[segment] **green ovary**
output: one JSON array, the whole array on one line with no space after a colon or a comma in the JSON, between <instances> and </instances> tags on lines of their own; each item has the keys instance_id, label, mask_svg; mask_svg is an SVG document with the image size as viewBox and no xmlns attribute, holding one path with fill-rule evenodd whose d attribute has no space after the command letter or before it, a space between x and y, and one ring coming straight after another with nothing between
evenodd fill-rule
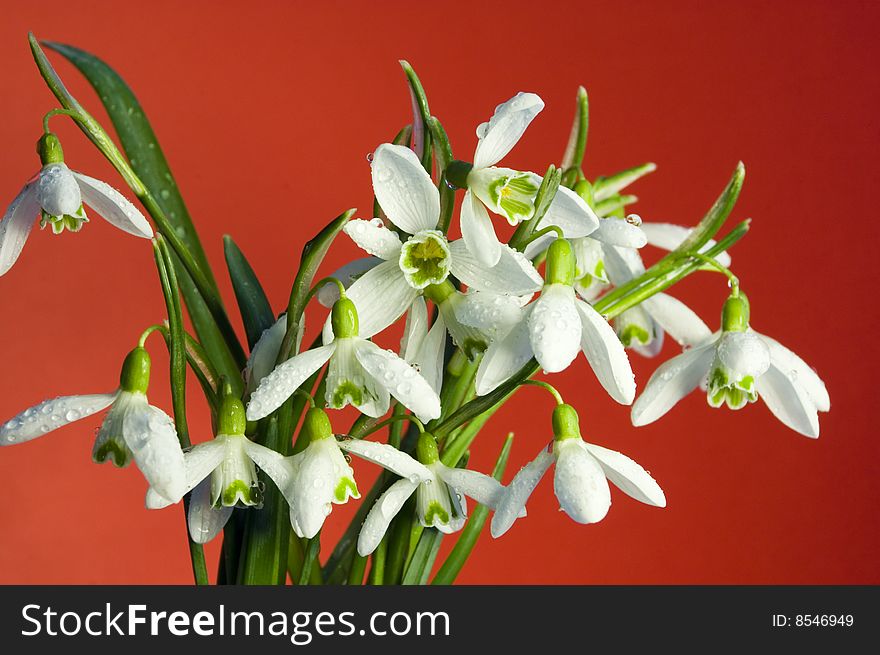
<instances>
[{"instance_id":1,"label":"green ovary","mask_svg":"<svg viewBox=\"0 0 880 655\"><path fill-rule=\"evenodd\" d=\"M710 406L717 408L725 404L731 409L737 410L749 403L755 402L758 398L758 394L754 384L754 377L746 375L737 381L732 381L730 376L721 367L715 367L712 372L708 381L707 394L707 400Z\"/></svg>"},{"instance_id":2,"label":"green ovary","mask_svg":"<svg viewBox=\"0 0 880 655\"><path fill-rule=\"evenodd\" d=\"M444 281L448 275L450 268L450 260L448 247L442 233L431 230L420 233L414 236L402 246L399 263L408 283L416 289L422 289L432 284L438 284Z\"/></svg>"}]
</instances>

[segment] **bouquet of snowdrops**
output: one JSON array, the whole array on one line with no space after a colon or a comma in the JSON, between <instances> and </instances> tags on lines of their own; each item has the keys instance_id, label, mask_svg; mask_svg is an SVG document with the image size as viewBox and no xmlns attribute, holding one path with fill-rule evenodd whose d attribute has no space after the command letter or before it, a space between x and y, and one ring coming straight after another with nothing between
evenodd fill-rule
<instances>
[{"instance_id":1,"label":"bouquet of snowdrops","mask_svg":"<svg viewBox=\"0 0 880 655\"><path fill-rule=\"evenodd\" d=\"M71 61L97 90L119 138L122 148L68 91L32 35L29 39L38 69L61 106L46 114L37 147L41 166L0 220L0 275L13 267L35 223L55 234L83 229L91 213L130 235L150 241L168 318L144 330L122 362L119 386L109 393L57 397L30 408L0 425L0 445L23 443L107 409L92 450L93 461L136 466L149 483L145 506L154 511L183 501L195 581L208 583L203 544L224 533L217 582L233 584L336 583L406 584L451 583L463 567L491 513L490 533L498 539L525 513L529 495L552 466L558 504L574 522L600 522L612 504L609 482L640 503L664 508L665 496L657 482L637 462L582 435L577 412L585 398L565 398L538 374L594 375L613 401L632 406L631 422L638 427L659 419L684 396L701 386L710 406L737 409L761 399L783 424L807 437L819 437L817 413L831 407L823 382L803 360L775 340L751 329L749 303L731 267L730 248L748 232L748 220L725 229L744 181L742 163L702 220L692 227L644 221L628 209L636 200L626 189L656 167L650 163L588 181L582 171L588 124L587 93L579 89L571 133L561 161L539 174L500 165L545 105L539 96L521 92L500 104L477 130L478 143L471 161L456 159L441 122L431 114L422 84L409 64L401 61L412 97L413 119L390 143L380 143L369 158L375 200L367 219L345 210L305 245L285 312L277 317L245 257L228 236L223 246L247 342L240 343L157 139L131 90L109 66L87 52L62 44L44 44ZM547 445L505 485L501 483L512 445L510 434L490 475L468 468L468 453L498 408L528 385L548 394ZM108 184L69 168L50 119L70 118L113 165L143 209ZM699 270L727 278L719 325L710 326L666 289ZM170 360L172 414L148 403L151 361L145 346L153 334ZM215 438L190 445L185 387L189 369L211 411ZM360 508L328 557L321 557L321 532L335 505L359 498ZM683 351L658 367L638 395L629 356L656 357L667 334ZM364 253L327 278L316 275L325 255L340 233ZM398 353L378 346L371 339L401 319L406 324ZM351 457L384 469L370 491L359 489ZM303 343L306 309L314 322L320 311L324 329L312 343ZM669 252L647 267L639 250L648 243ZM342 427L334 411L351 405L361 413L355 423ZM446 535L457 540L442 564L434 561ZM514 228L506 242L495 229L505 222ZM193 333L185 327L185 307Z\"/></svg>"}]
</instances>

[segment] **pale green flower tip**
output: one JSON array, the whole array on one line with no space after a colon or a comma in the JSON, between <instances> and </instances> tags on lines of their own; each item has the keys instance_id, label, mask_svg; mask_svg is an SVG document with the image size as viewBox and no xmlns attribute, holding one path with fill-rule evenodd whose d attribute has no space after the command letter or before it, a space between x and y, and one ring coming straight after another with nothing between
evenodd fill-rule
<instances>
[{"instance_id":1,"label":"pale green flower tip","mask_svg":"<svg viewBox=\"0 0 880 655\"><path fill-rule=\"evenodd\" d=\"M120 376L120 386L123 391L134 393L146 394L149 386L151 366L150 356L143 347L139 346L131 351L124 360Z\"/></svg>"},{"instance_id":2,"label":"pale green flower tip","mask_svg":"<svg viewBox=\"0 0 880 655\"><path fill-rule=\"evenodd\" d=\"M581 435L579 427L579 417L577 412L571 405L565 404L560 404L555 407L552 416L552 421L554 440L557 441L574 438L580 439Z\"/></svg>"}]
</instances>

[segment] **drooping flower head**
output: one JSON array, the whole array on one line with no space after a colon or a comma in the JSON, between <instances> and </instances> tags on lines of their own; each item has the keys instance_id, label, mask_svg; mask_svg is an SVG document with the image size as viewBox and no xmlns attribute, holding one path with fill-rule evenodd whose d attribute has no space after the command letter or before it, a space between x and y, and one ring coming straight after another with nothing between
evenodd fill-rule
<instances>
[{"instance_id":1,"label":"drooping flower head","mask_svg":"<svg viewBox=\"0 0 880 655\"><path fill-rule=\"evenodd\" d=\"M84 202L115 227L135 236L152 239L153 232L148 222L137 208L120 193L106 183L69 169L64 161L60 144L55 134L47 133L38 141L38 150L44 167L24 187L8 208L0 222L0 275L5 274L17 260L38 216L42 228L49 226L56 235L66 230L77 232L88 219L83 208Z\"/></svg>"}]
</instances>

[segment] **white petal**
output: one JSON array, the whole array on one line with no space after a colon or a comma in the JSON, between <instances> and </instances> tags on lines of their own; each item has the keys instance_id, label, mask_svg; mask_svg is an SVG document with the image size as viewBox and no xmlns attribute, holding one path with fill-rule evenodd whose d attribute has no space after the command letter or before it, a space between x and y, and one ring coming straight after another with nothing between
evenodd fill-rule
<instances>
[{"instance_id":1,"label":"white petal","mask_svg":"<svg viewBox=\"0 0 880 655\"><path fill-rule=\"evenodd\" d=\"M608 280L616 286L621 286L645 272L645 268L641 256L637 250L630 248L625 248L614 246L603 246L604 259Z\"/></svg>"},{"instance_id":2,"label":"white petal","mask_svg":"<svg viewBox=\"0 0 880 655\"><path fill-rule=\"evenodd\" d=\"M264 330L258 341L254 345L246 365L245 374L249 389L254 390L266 376L270 374L276 363L287 328L287 315L283 314L272 326Z\"/></svg>"},{"instance_id":3,"label":"white petal","mask_svg":"<svg viewBox=\"0 0 880 655\"><path fill-rule=\"evenodd\" d=\"M545 287L537 301L533 305L528 320L530 340L535 357L545 372L554 373L566 369L576 357L580 349L582 326L575 304L575 293L571 286L559 284L551 284Z\"/></svg>"},{"instance_id":4,"label":"white petal","mask_svg":"<svg viewBox=\"0 0 880 655\"><path fill-rule=\"evenodd\" d=\"M145 238L153 238L153 231L148 221L134 205L118 191L106 183L77 172L73 172L82 194L83 201L112 225L130 234Z\"/></svg>"},{"instance_id":5,"label":"white petal","mask_svg":"<svg viewBox=\"0 0 880 655\"><path fill-rule=\"evenodd\" d=\"M716 353L722 364L730 369L740 377L751 376L756 379L766 371L770 365L770 354L768 346L762 337L754 332L723 332L719 341Z\"/></svg>"},{"instance_id":6,"label":"white petal","mask_svg":"<svg viewBox=\"0 0 880 655\"><path fill-rule=\"evenodd\" d=\"M507 532L516 520L522 513L531 494L545 473L555 460L555 456L544 448L537 457L524 466L516 475L506 489L495 510L490 529L493 538L497 538Z\"/></svg>"},{"instance_id":7,"label":"white petal","mask_svg":"<svg viewBox=\"0 0 880 655\"><path fill-rule=\"evenodd\" d=\"M367 515L358 537L357 550L362 557L371 554L380 543L388 528L391 521L401 509L406 501L415 491L419 483L404 478L391 485L377 500Z\"/></svg>"},{"instance_id":8,"label":"white petal","mask_svg":"<svg viewBox=\"0 0 880 655\"><path fill-rule=\"evenodd\" d=\"M73 215L77 213L81 206L82 198L81 192L73 173L64 163L48 164L40 171L37 186L37 197L41 207L49 214L54 216Z\"/></svg>"},{"instance_id":9,"label":"white petal","mask_svg":"<svg viewBox=\"0 0 880 655\"><path fill-rule=\"evenodd\" d=\"M784 372L800 386L804 389L816 407L819 411L826 412L830 410L830 398L824 383L810 366L796 354L777 341L761 333L760 337L764 340L770 351L771 363L780 370Z\"/></svg>"},{"instance_id":10,"label":"white petal","mask_svg":"<svg viewBox=\"0 0 880 655\"><path fill-rule=\"evenodd\" d=\"M343 231L361 248L370 254L385 260L393 260L398 259L402 244L396 233L386 227L380 219L365 220L356 219L350 221L344 226Z\"/></svg>"},{"instance_id":11,"label":"white petal","mask_svg":"<svg viewBox=\"0 0 880 655\"><path fill-rule=\"evenodd\" d=\"M792 380L787 371L779 368L775 365L771 365L769 369L756 380L756 390L772 413L784 424L802 435L812 438L818 438L820 431L817 410L815 405L804 387L800 385L798 380Z\"/></svg>"},{"instance_id":12,"label":"white petal","mask_svg":"<svg viewBox=\"0 0 880 655\"><path fill-rule=\"evenodd\" d=\"M11 445L25 442L44 435L69 423L89 416L110 406L117 397L117 392L107 394L97 394L60 397L45 401L26 410L5 422L0 429L0 445Z\"/></svg>"},{"instance_id":13,"label":"white petal","mask_svg":"<svg viewBox=\"0 0 880 655\"><path fill-rule=\"evenodd\" d=\"M397 261L381 263L356 280L347 292L347 297L356 305L359 322L359 336L366 339L385 329L400 317L410 306L419 293L407 283ZM334 338L329 316L323 330L324 343L328 343Z\"/></svg>"},{"instance_id":14,"label":"white petal","mask_svg":"<svg viewBox=\"0 0 880 655\"><path fill-rule=\"evenodd\" d=\"M449 244L452 257L451 271L461 282L474 289L502 294L523 295L536 292L543 286L543 280L530 261L522 254L505 245L501 246L501 255L497 264L491 267L486 267L468 249L463 240L458 240Z\"/></svg>"},{"instance_id":15,"label":"white petal","mask_svg":"<svg viewBox=\"0 0 880 655\"><path fill-rule=\"evenodd\" d=\"M307 379L327 362L335 351L336 347L336 342L306 351L278 365L270 374L265 377L251 396L247 409L247 419L253 421L258 420L268 415L283 404L296 390Z\"/></svg>"},{"instance_id":16,"label":"white petal","mask_svg":"<svg viewBox=\"0 0 880 655\"><path fill-rule=\"evenodd\" d=\"M554 479L554 491L563 511L576 522L584 524L595 523L602 520L607 513L611 503L610 490L604 472L598 462L586 449L586 444L579 439L567 439L555 444L557 458Z\"/></svg>"},{"instance_id":17,"label":"white petal","mask_svg":"<svg viewBox=\"0 0 880 655\"><path fill-rule=\"evenodd\" d=\"M303 451L293 458L299 459L297 475L293 483L295 488L290 505L291 526L299 537L311 539L319 532L331 510L335 499L334 492L340 479L339 460L346 466L334 439L330 438L313 442ZM333 457L334 452L339 458Z\"/></svg>"},{"instance_id":18,"label":"white petal","mask_svg":"<svg viewBox=\"0 0 880 655\"><path fill-rule=\"evenodd\" d=\"M40 208L36 193L36 184L32 182L26 185L9 206L0 222L0 275L5 274L16 261L28 237Z\"/></svg>"},{"instance_id":19,"label":"white petal","mask_svg":"<svg viewBox=\"0 0 880 655\"><path fill-rule=\"evenodd\" d=\"M475 381L475 390L478 395L484 395L490 392L507 380L531 359L533 355L527 318L527 313L521 322L515 326L504 336L492 342L483 357L478 369ZM525 311L530 314L530 307Z\"/></svg>"},{"instance_id":20,"label":"white petal","mask_svg":"<svg viewBox=\"0 0 880 655\"><path fill-rule=\"evenodd\" d=\"M375 151L371 165L373 186L378 202L392 223L406 232L414 234L422 230L430 230L435 228L440 214L439 194L430 177L413 151L404 146L382 144Z\"/></svg>"},{"instance_id":21,"label":"white petal","mask_svg":"<svg viewBox=\"0 0 880 655\"><path fill-rule=\"evenodd\" d=\"M663 249L671 251L677 248L692 232L692 228L688 228L680 225L665 223L643 223L641 227L647 238L648 244ZM715 256L716 261L725 266L729 267L731 263L731 258L729 254L725 252ZM716 242L710 239L700 251L704 251L714 246Z\"/></svg>"},{"instance_id":22,"label":"white petal","mask_svg":"<svg viewBox=\"0 0 880 655\"><path fill-rule=\"evenodd\" d=\"M659 507L666 507L666 499L662 490L657 483L644 468L628 457L618 452L595 445L586 443L585 447L594 458L599 462L606 477L622 491L631 497L643 503Z\"/></svg>"},{"instance_id":23,"label":"white petal","mask_svg":"<svg viewBox=\"0 0 880 655\"><path fill-rule=\"evenodd\" d=\"M341 450L352 453L361 458L383 467L401 477L406 478L413 482L420 482L431 478L430 471L422 464L406 453L388 444L379 443L360 439L345 439L338 442L338 446Z\"/></svg>"},{"instance_id":24,"label":"white petal","mask_svg":"<svg viewBox=\"0 0 880 655\"><path fill-rule=\"evenodd\" d=\"M186 491L186 472L184 455L181 449L173 420L164 412L158 408L147 404L145 397L142 406L134 406L127 412L123 421L123 437L126 444L132 452L136 465L156 492L173 502L178 502Z\"/></svg>"},{"instance_id":25,"label":"white petal","mask_svg":"<svg viewBox=\"0 0 880 655\"><path fill-rule=\"evenodd\" d=\"M462 324L491 333L499 331L504 332L512 326L520 322L523 318L523 297L482 291L471 290L462 295L455 308L455 316Z\"/></svg>"},{"instance_id":26,"label":"white petal","mask_svg":"<svg viewBox=\"0 0 880 655\"><path fill-rule=\"evenodd\" d=\"M590 234L591 238L606 244L615 246L633 248L641 248L647 244L647 238L641 227L632 224L626 220L617 218L605 218L599 220L599 226L594 232Z\"/></svg>"},{"instance_id":27,"label":"white petal","mask_svg":"<svg viewBox=\"0 0 880 655\"><path fill-rule=\"evenodd\" d=\"M501 247L492 222L485 207L470 191L466 191L462 204L460 223L463 240L471 254L475 256L484 266L491 267L497 264L501 254Z\"/></svg>"},{"instance_id":28,"label":"white petal","mask_svg":"<svg viewBox=\"0 0 880 655\"><path fill-rule=\"evenodd\" d=\"M584 200L576 193L564 187L559 187L558 191L545 215L538 224L538 230L550 226L557 226L561 228L566 238L574 238L583 237L591 234L600 226L600 219Z\"/></svg>"},{"instance_id":29,"label":"white petal","mask_svg":"<svg viewBox=\"0 0 880 655\"><path fill-rule=\"evenodd\" d=\"M439 396L442 386L447 327L441 313L438 313L434 323L422 343L419 351L415 358L410 362Z\"/></svg>"},{"instance_id":30,"label":"white petal","mask_svg":"<svg viewBox=\"0 0 880 655\"><path fill-rule=\"evenodd\" d=\"M325 400L328 407L341 409L351 402L362 413L375 418L382 416L389 410L390 397L384 381L376 381L357 359L356 352L359 346L364 340L356 337L337 340L337 350L330 362L326 378L326 389Z\"/></svg>"},{"instance_id":31,"label":"white petal","mask_svg":"<svg viewBox=\"0 0 880 655\"><path fill-rule=\"evenodd\" d=\"M693 346L710 338L712 333L710 329L694 311L677 299L665 293L658 293L640 304L660 326L679 344L685 346Z\"/></svg>"},{"instance_id":32,"label":"white petal","mask_svg":"<svg viewBox=\"0 0 880 655\"><path fill-rule=\"evenodd\" d=\"M385 350L369 341L360 340L355 353L359 362L370 375L387 389L392 396L409 409L423 422L439 418L441 411L439 397L426 380L407 362L389 350Z\"/></svg>"},{"instance_id":33,"label":"white petal","mask_svg":"<svg viewBox=\"0 0 880 655\"><path fill-rule=\"evenodd\" d=\"M438 468L440 478L458 492L473 499L477 502L491 509L496 508L502 499L505 490L499 481L492 477L476 471L465 469L449 467L442 465Z\"/></svg>"},{"instance_id":34,"label":"white petal","mask_svg":"<svg viewBox=\"0 0 880 655\"><path fill-rule=\"evenodd\" d=\"M346 264L333 272L330 276L342 282L343 286L347 289L360 277L367 272L383 262L379 257L370 257L356 259ZM327 282L321 286L317 293L317 297L320 304L329 308L339 299L339 288L334 282Z\"/></svg>"},{"instance_id":35,"label":"white petal","mask_svg":"<svg viewBox=\"0 0 880 655\"><path fill-rule=\"evenodd\" d=\"M488 122L480 125L477 131L479 139L474 158L475 169L494 165L506 155L519 140L530 123L544 107L543 101L536 94L519 92L512 98L497 106L493 115Z\"/></svg>"},{"instance_id":36,"label":"white petal","mask_svg":"<svg viewBox=\"0 0 880 655\"><path fill-rule=\"evenodd\" d=\"M403 336L401 340L400 351L402 357L408 362L413 363L428 332L428 318L427 307L424 299L420 296L415 299L408 311Z\"/></svg>"},{"instance_id":37,"label":"white petal","mask_svg":"<svg viewBox=\"0 0 880 655\"><path fill-rule=\"evenodd\" d=\"M246 454L274 483L290 505L294 501L294 487L298 472L298 460L295 456L285 457L279 453L248 439L244 439L243 446Z\"/></svg>"},{"instance_id":38,"label":"white petal","mask_svg":"<svg viewBox=\"0 0 880 655\"><path fill-rule=\"evenodd\" d=\"M622 404L631 404L635 396L635 381L625 349L613 329L602 316L586 303L576 299L576 304L582 323L581 347L598 380L613 399Z\"/></svg>"},{"instance_id":39,"label":"white petal","mask_svg":"<svg viewBox=\"0 0 880 655\"><path fill-rule=\"evenodd\" d=\"M232 514L234 508L225 506L216 509L212 506L211 495L211 478L207 478L197 485L190 498L187 520L190 536L195 543L205 544L213 540L225 526Z\"/></svg>"},{"instance_id":40,"label":"white petal","mask_svg":"<svg viewBox=\"0 0 880 655\"><path fill-rule=\"evenodd\" d=\"M185 476L186 484L184 493L188 493L202 482L208 479L213 470L219 466L224 457L226 448L223 438L216 438L197 445L184 454ZM171 500L167 499L151 487L146 494L146 509L160 509L173 504Z\"/></svg>"},{"instance_id":41,"label":"white petal","mask_svg":"<svg viewBox=\"0 0 880 655\"><path fill-rule=\"evenodd\" d=\"M711 342L686 351L662 364L653 374L641 394L632 406L631 417L634 426L643 426L658 419L671 409L673 405L698 386L707 373L714 357L715 344Z\"/></svg>"}]
</instances>

